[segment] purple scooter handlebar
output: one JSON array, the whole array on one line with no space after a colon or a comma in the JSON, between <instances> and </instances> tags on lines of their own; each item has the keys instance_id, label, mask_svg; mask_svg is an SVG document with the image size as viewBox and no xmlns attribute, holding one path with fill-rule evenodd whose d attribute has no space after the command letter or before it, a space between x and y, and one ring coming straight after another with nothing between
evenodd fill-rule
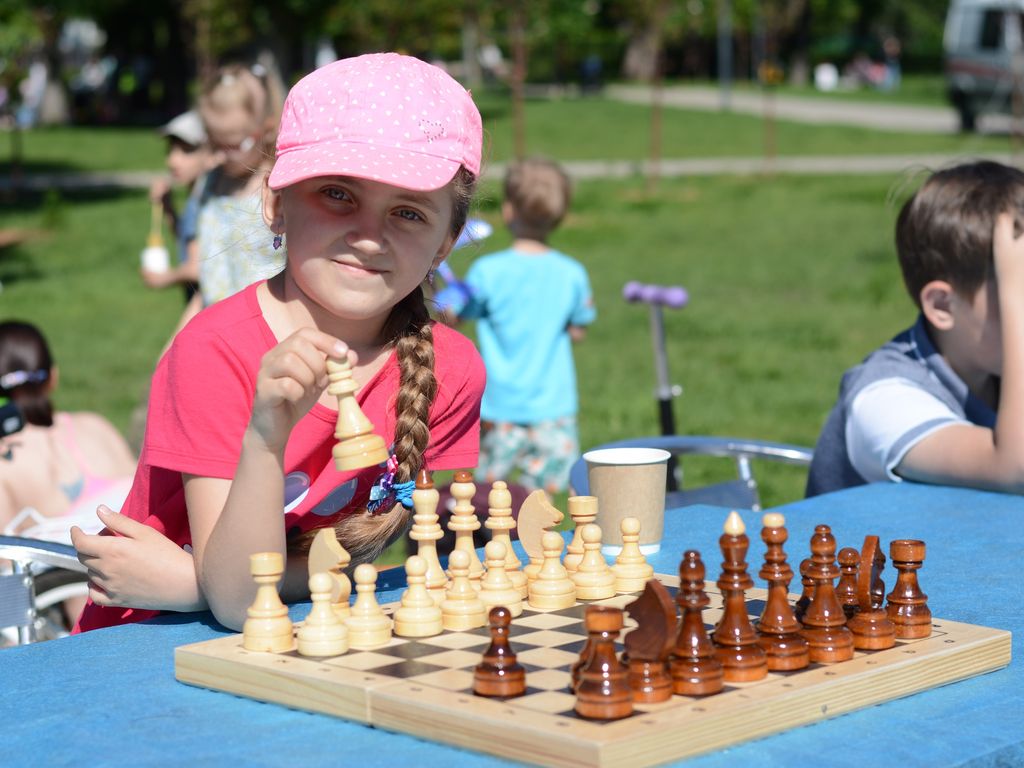
<instances>
[{"instance_id":1,"label":"purple scooter handlebar","mask_svg":"<svg viewBox=\"0 0 1024 768\"><path fill-rule=\"evenodd\" d=\"M674 309L684 308L688 302L688 293L683 286L664 286L649 284L643 284L632 280L623 287L623 298L629 302L639 302L657 306L663 306Z\"/></svg>"}]
</instances>

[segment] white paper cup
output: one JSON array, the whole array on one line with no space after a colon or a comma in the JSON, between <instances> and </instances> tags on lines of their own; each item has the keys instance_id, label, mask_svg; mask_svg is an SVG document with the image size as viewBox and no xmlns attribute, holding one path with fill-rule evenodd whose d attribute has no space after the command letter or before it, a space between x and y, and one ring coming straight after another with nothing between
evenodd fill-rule
<instances>
[{"instance_id":1,"label":"white paper cup","mask_svg":"<svg viewBox=\"0 0 1024 768\"><path fill-rule=\"evenodd\" d=\"M664 522L667 463L671 455L668 451L652 448L626 447L599 449L585 453L583 457L587 464L590 494L598 498L597 523L602 531L602 552L607 555L617 555L622 547L620 524L624 517L635 517L641 522L640 549L646 555L660 551Z\"/></svg>"},{"instance_id":2,"label":"white paper cup","mask_svg":"<svg viewBox=\"0 0 1024 768\"><path fill-rule=\"evenodd\" d=\"M151 272L161 273L169 270L170 266L169 251L163 246L148 246L141 252L141 264L144 269Z\"/></svg>"}]
</instances>

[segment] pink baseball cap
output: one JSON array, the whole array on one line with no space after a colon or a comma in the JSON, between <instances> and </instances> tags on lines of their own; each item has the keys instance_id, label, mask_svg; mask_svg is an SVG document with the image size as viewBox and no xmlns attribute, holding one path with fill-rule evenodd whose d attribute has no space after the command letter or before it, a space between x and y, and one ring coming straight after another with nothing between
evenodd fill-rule
<instances>
[{"instance_id":1,"label":"pink baseball cap","mask_svg":"<svg viewBox=\"0 0 1024 768\"><path fill-rule=\"evenodd\" d=\"M479 176L482 144L482 119L468 91L441 69L413 57L390 53L378 53L340 60L320 68L304 77L291 89L285 102L277 141L276 161L268 182L274 190L317 176L342 175L374 180L417 191L436 190L448 184L462 165Z\"/></svg>"}]
</instances>

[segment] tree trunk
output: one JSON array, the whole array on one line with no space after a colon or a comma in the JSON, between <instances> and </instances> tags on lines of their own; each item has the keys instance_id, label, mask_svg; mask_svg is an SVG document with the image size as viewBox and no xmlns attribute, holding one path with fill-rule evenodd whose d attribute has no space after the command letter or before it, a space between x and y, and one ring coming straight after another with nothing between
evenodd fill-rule
<instances>
[{"instance_id":1,"label":"tree trunk","mask_svg":"<svg viewBox=\"0 0 1024 768\"><path fill-rule=\"evenodd\" d=\"M42 32L43 42L43 58L47 68L46 83L38 115L38 123L45 125L54 125L67 124L70 120L70 105L67 91L61 75L61 59L58 45L60 33L64 22L64 15L51 9L41 9L36 11L36 18Z\"/></svg>"},{"instance_id":2,"label":"tree trunk","mask_svg":"<svg viewBox=\"0 0 1024 768\"><path fill-rule=\"evenodd\" d=\"M623 74L628 79L650 82L657 76L664 33L664 26L671 9L671 0L657 0L649 17L643 21L641 27L635 31L630 40L624 57Z\"/></svg>"},{"instance_id":3,"label":"tree trunk","mask_svg":"<svg viewBox=\"0 0 1024 768\"><path fill-rule=\"evenodd\" d=\"M510 21L510 36L512 45L513 63L511 78L513 115L513 136L514 154L517 160L526 156L526 136L524 98L524 89L527 70L526 31L526 14L523 0L518 0L513 5Z\"/></svg>"}]
</instances>

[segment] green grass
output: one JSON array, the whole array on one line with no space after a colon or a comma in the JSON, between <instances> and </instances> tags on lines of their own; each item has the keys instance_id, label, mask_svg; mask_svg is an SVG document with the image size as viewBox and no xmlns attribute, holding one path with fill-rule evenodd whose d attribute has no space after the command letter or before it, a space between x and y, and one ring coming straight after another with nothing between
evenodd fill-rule
<instances>
[{"instance_id":1,"label":"green grass","mask_svg":"<svg viewBox=\"0 0 1024 768\"><path fill-rule=\"evenodd\" d=\"M62 372L57 398L60 408L97 410L111 418L122 431L127 429L131 411L139 400L158 355L184 305L180 291L153 292L145 288L138 275L139 255L148 233L149 205L147 196L140 192L58 196L53 192L45 203L34 197L0 209L0 228L13 226L40 230L39 236L19 246L0 251L0 280L5 285L0 297L0 314L5 318L22 318L38 324L47 336Z\"/></svg>"},{"instance_id":2,"label":"green grass","mask_svg":"<svg viewBox=\"0 0 1024 768\"><path fill-rule=\"evenodd\" d=\"M25 172L65 172L155 170L164 167L165 140L153 129L121 127L46 127L20 131L22 167ZM9 130L0 132L0 175L9 173L16 140L15 134Z\"/></svg>"}]
</instances>

